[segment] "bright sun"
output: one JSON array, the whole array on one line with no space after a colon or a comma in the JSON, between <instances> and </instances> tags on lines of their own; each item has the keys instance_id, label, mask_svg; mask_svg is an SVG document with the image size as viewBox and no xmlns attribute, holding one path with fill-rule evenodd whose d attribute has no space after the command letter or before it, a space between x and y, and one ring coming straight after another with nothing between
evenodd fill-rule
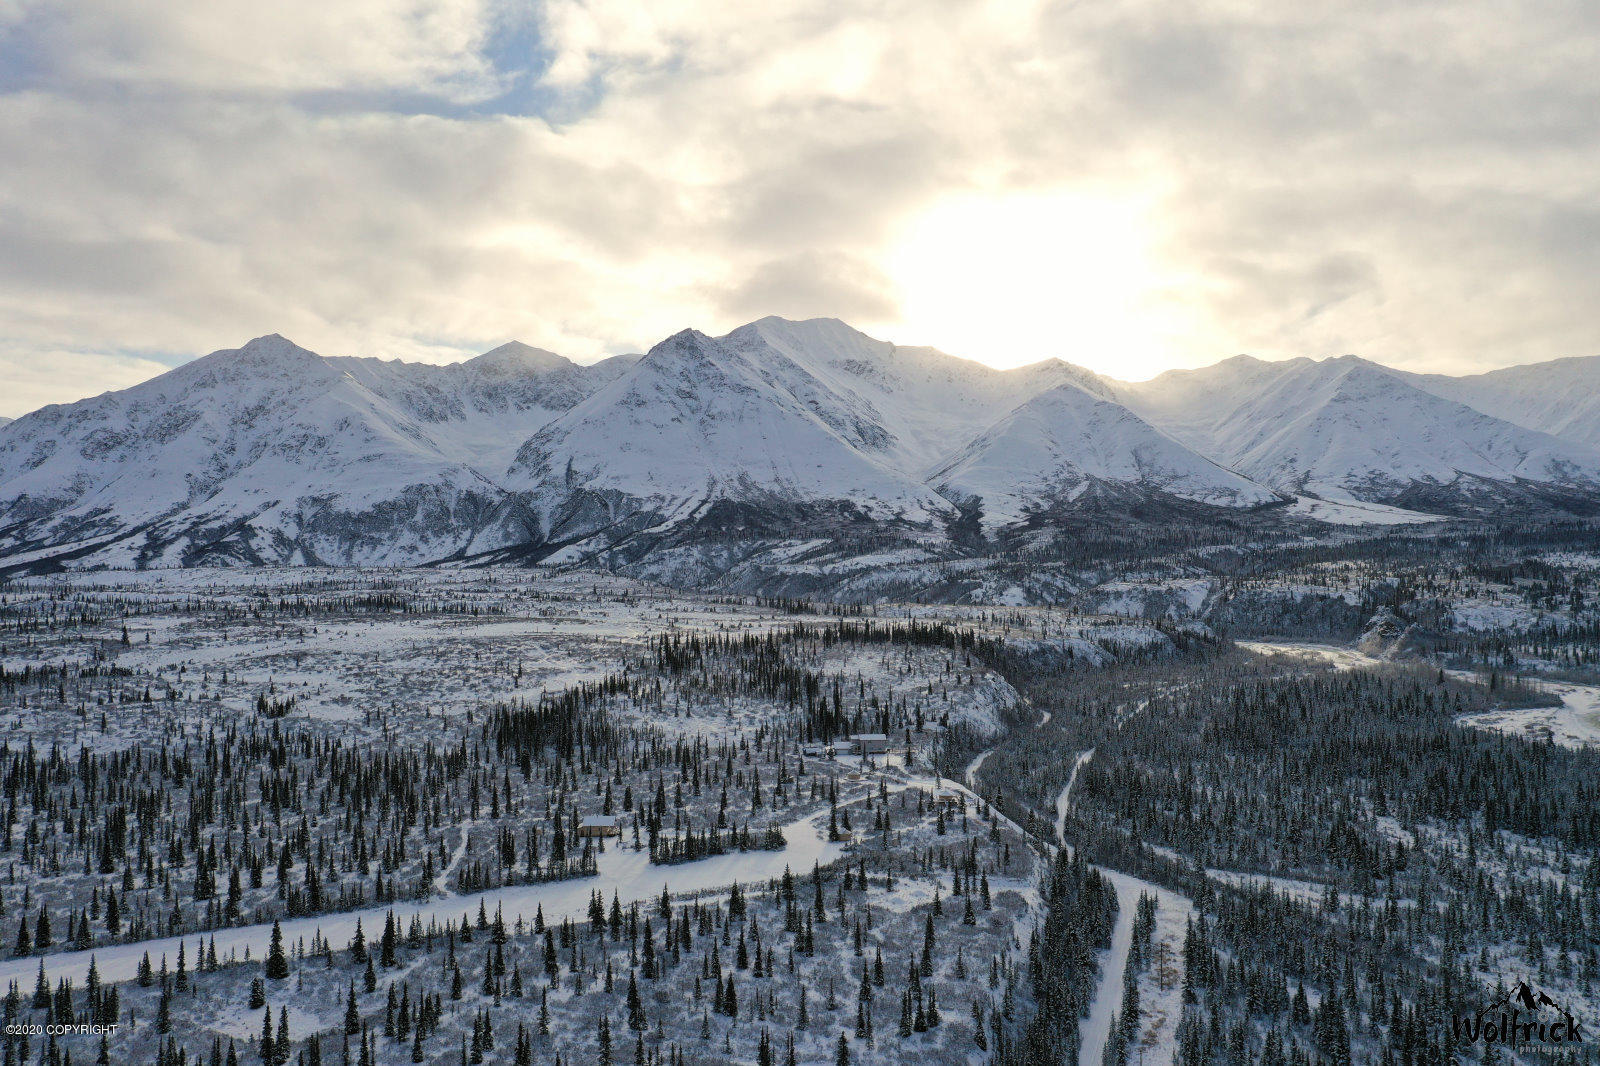
<instances>
[{"instance_id":1,"label":"bright sun","mask_svg":"<svg viewBox=\"0 0 1600 1066\"><path fill-rule=\"evenodd\" d=\"M886 267L899 292L902 330L907 342L931 344L947 352L1007 368L1055 356L1118 377L1138 380L1173 363L1173 340L1179 335L1173 306L1163 298L1168 283L1152 256L1148 203L1137 199L1074 193L1049 193L945 200L913 219L891 251Z\"/></svg>"}]
</instances>

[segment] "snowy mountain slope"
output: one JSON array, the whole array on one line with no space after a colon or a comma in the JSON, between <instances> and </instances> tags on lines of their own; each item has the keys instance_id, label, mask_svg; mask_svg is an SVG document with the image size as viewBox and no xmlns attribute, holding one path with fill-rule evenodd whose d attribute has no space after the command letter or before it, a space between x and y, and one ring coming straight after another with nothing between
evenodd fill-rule
<instances>
[{"instance_id":1,"label":"snowy mountain slope","mask_svg":"<svg viewBox=\"0 0 1600 1066\"><path fill-rule=\"evenodd\" d=\"M792 362L756 359L747 351L688 329L660 343L624 375L541 429L520 451L506 475L505 486L521 495L540 522L539 536L550 542L575 539L625 523L687 519L715 501L777 506L846 502L875 518L930 522L949 508L933 491L880 460L881 432L859 403L839 394Z\"/></svg>"},{"instance_id":2,"label":"snowy mountain slope","mask_svg":"<svg viewBox=\"0 0 1600 1066\"><path fill-rule=\"evenodd\" d=\"M1057 385L1069 383L1109 398L1107 387L1095 374L1057 359L1004 371L924 347L904 347L871 338L834 318L793 321L770 316L736 329L721 339L729 348L749 354L753 361L769 366L777 356L800 368L841 402L852 418L878 427L867 445L902 472L924 478L951 450L952 441L969 441L1014 407Z\"/></svg>"},{"instance_id":3,"label":"snowy mountain slope","mask_svg":"<svg viewBox=\"0 0 1600 1066\"><path fill-rule=\"evenodd\" d=\"M1257 390L1207 429L1213 456L1243 473L1280 490L1378 502L1390 501L1410 485L1472 487L1475 478L1496 482L1529 481L1590 489L1600 486L1600 451L1518 426L1417 388L1386 368L1350 356L1321 362L1295 361L1258 380Z\"/></svg>"},{"instance_id":4,"label":"snowy mountain slope","mask_svg":"<svg viewBox=\"0 0 1600 1066\"><path fill-rule=\"evenodd\" d=\"M454 554L475 539L480 543L521 536L498 512L506 494L484 471L495 468L506 437L520 441L582 395L587 370L547 353L505 349L455 367L321 357L275 335L206 356L133 388L34 412L9 428L0 444L0 547L7 555L48 546L100 545L95 560L115 564L239 561L418 562ZM595 376L612 377L622 367L602 367Z\"/></svg>"},{"instance_id":5,"label":"snowy mountain slope","mask_svg":"<svg viewBox=\"0 0 1600 1066\"><path fill-rule=\"evenodd\" d=\"M1125 482L1195 501L1236 508L1280 501L1278 494L1208 460L1144 421L1125 407L1071 384L1057 386L1022 404L938 467L928 480L953 500L981 496L989 522L1020 521L1032 505L1072 499L1094 481Z\"/></svg>"},{"instance_id":6,"label":"snowy mountain slope","mask_svg":"<svg viewBox=\"0 0 1600 1066\"><path fill-rule=\"evenodd\" d=\"M879 522L899 523L937 541L960 500L982 497L990 526L1045 510L1058 522L1066 506L1107 523L1130 507L1154 522L1206 521L1204 504L1249 508L1288 493L1393 505L1431 514L1473 510L1591 510L1600 497L1600 447L1538 431L1532 422L1572 436L1593 435L1595 360L1568 360L1459 379L1408 375L1354 358L1268 362L1243 357L1138 383L1113 382L1056 359L1004 372L933 350L879 342L837 321L760 319L716 339L685 330L640 356L620 356L587 367L515 342L451 367L317 355L274 335L207 356L133 388L34 412L0 428L0 564L71 558L86 566L232 562L416 563L495 552L544 557L564 549L657 551L667 535L732 542L763 536L873 539ZM1446 393L1513 415L1497 418Z\"/></svg>"},{"instance_id":7,"label":"snowy mountain slope","mask_svg":"<svg viewBox=\"0 0 1600 1066\"><path fill-rule=\"evenodd\" d=\"M488 479L495 480L505 471L522 443L537 429L628 370L634 358L621 356L584 366L558 355L513 341L467 361L454 364L436 365L346 357L329 360L359 384L420 424L441 455L469 466Z\"/></svg>"},{"instance_id":8,"label":"snowy mountain slope","mask_svg":"<svg viewBox=\"0 0 1600 1066\"><path fill-rule=\"evenodd\" d=\"M1574 494L1592 495L1600 478L1600 449L1573 438L1559 439L1530 425L1540 421L1571 431L1590 395L1573 387L1587 368L1548 363L1499 373L1528 382L1521 405L1500 399L1498 409L1512 409L1523 421L1495 417L1452 397L1470 395L1486 406L1497 406L1482 396L1493 389L1464 379L1406 374L1352 356L1318 361L1303 358L1272 362L1239 356L1205 368L1168 372L1143 383L1110 382L1116 396L1147 419L1197 451L1280 490L1372 502L1397 502L1402 495L1419 510L1471 502L1517 507L1519 501L1559 507ZM1537 402L1547 384L1554 392L1565 386L1579 395ZM1555 492L1530 492L1535 483Z\"/></svg>"},{"instance_id":9,"label":"snowy mountain slope","mask_svg":"<svg viewBox=\"0 0 1600 1066\"><path fill-rule=\"evenodd\" d=\"M1406 380L1430 393L1465 404L1494 417L1591 447L1600 448L1600 356L1560 359L1536 364L1517 366L1470 376L1401 374Z\"/></svg>"},{"instance_id":10,"label":"snowy mountain slope","mask_svg":"<svg viewBox=\"0 0 1600 1066\"><path fill-rule=\"evenodd\" d=\"M1242 354L1203 368L1168 371L1143 382L1107 382L1113 396L1145 419L1202 454L1214 454L1217 449L1216 432L1239 408L1250 402L1285 375L1303 371L1315 363L1305 358L1280 361L1266 361Z\"/></svg>"}]
</instances>

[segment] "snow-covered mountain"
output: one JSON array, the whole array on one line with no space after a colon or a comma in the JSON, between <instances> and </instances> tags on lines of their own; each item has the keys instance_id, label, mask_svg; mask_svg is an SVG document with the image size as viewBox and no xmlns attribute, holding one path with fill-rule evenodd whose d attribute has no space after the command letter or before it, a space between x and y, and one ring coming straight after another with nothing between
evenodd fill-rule
<instances>
[{"instance_id":1,"label":"snow-covered mountain","mask_svg":"<svg viewBox=\"0 0 1600 1066\"><path fill-rule=\"evenodd\" d=\"M1588 446L1600 448L1600 356L1566 358L1461 377L1405 374L1406 379L1424 390L1467 405L1495 417Z\"/></svg>"},{"instance_id":2,"label":"snow-covered mountain","mask_svg":"<svg viewBox=\"0 0 1600 1066\"><path fill-rule=\"evenodd\" d=\"M1118 392L1130 405L1186 443L1246 475L1283 491L1340 499L1392 502L1419 488L1436 497L1440 489L1453 488L1468 497L1480 497L1489 485L1513 485L1528 482L1589 491L1600 486L1600 450L1506 421L1418 387L1403 374L1352 356L1320 361L1298 359L1269 364L1242 356L1202 370L1169 373L1145 383L1123 386Z\"/></svg>"},{"instance_id":3,"label":"snow-covered mountain","mask_svg":"<svg viewBox=\"0 0 1600 1066\"><path fill-rule=\"evenodd\" d=\"M896 469L886 459L893 436L857 396L836 391L798 364L759 347L686 330L657 345L631 370L544 427L522 447L506 476L505 486L522 496L540 522L539 536L550 542L568 541L636 523L645 527L689 519L717 501L784 508L835 504L853 506L870 518L928 524L949 504L919 480Z\"/></svg>"},{"instance_id":4,"label":"snow-covered mountain","mask_svg":"<svg viewBox=\"0 0 1600 1066\"><path fill-rule=\"evenodd\" d=\"M1253 506L1287 499L1201 456L1119 404L1072 384L1061 384L1023 403L936 469L929 480L954 499L981 497L988 522L1014 522L1024 518L1029 509L1072 499L1096 482L1135 484L1183 498L1228 507Z\"/></svg>"},{"instance_id":5,"label":"snow-covered mountain","mask_svg":"<svg viewBox=\"0 0 1600 1066\"><path fill-rule=\"evenodd\" d=\"M900 470L923 477L950 454L953 442L970 440L1020 404L1059 384L1072 384L1109 399L1109 387L1091 372L1055 358L1004 371L924 347L907 347L876 340L835 319L792 321L769 316L735 330L722 339L732 349L745 352L762 365L771 365L780 357L789 361L849 407L855 416L882 431L871 445Z\"/></svg>"},{"instance_id":6,"label":"snow-covered mountain","mask_svg":"<svg viewBox=\"0 0 1600 1066\"><path fill-rule=\"evenodd\" d=\"M502 527L504 491L494 480L503 468L507 437L519 441L626 365L584 368L534 349L502 349L466 363L448 367L321 357L273 334L199 359L133 388L33 412L9 426L0 442L0 551L9 556L81 550L108 564L167 565L207 561L415 563L455 554L467 545L521 537L516 525Z\"/></svg>"},{"instance_id":7,"label":"snow-covered mountain","mask_svg":"<svg viewBox=\"0 0 1600 1066\"><path fill-rule=\"evenodd\" d=\"M935 527L956 514L953 505L979 495L988 500L990 523L1021 519L1026 504L1067 500L1088 478L1117 482L1230 507L1276 500L1278 495L1189 452L1111 399L1109 386L1086 370L1052 359L1006 372L936 351L875 340L834 319L790 321L766 317L715 339L688 330L659 345L628 374L543 428L520 452L505 482L538 520L538 537L560 545L600 534L610 538L700 518L717 502L746 505L744 528L807 530L818 518L854 508L868 518Z\"/></svg>"},{"instance_id":8,"label":"snow-covered mountain","mask_svg":"<svg viewBox=\"0 0 1600 1066\"><path fill-rule=\"evenodd\" d=\"M464 362L444 366L357 358L336 358L328 360L367 390L412 417L427 430L441 454L469 466L493 481L501 478L526 436L605 384L626 373L638 357L618 356L590 365L580 365L558 355L513 341Z\"/></svg>"},{"instance_id":9,"label":"snow-covered mountain","mask_svg":"<svg viewBox=\"0 0 1600 1066\"><path fill-rule=\"evenodd\" d=\"M480 557L561 558L609 548L654 551L670 537L811 539L861 531L971 544L972 498L982 499L988 527L1089 509L1108 522L1124 508L1204 522L1205 507L1252 508L1294 494L1442 512L1463 506L1590 506L1600 500L1600 447L1590 442L1600 360L1569 360L1460 379L1407 375L1359 359L1264 361L1243 357L1138 383L1115 382L1056 359L1003 371L934 351L875 340L832 318L797 322L767 317L715 338L687 329L640 356L620 356L587 366L515 342L450 367L315 354L274 335L204 357L133 388L39 410L0 428L0 566L309 562L398 564ZM1351 505L1299 502L1295 515ZM1157 496L1182 506L1144 507Z\"/></svg>"},{"instance_id":10,"label":"snow-covered mountain","mask_svg":"<svg viewBox=\"0 0 1600 1066\"><path fill-rule=\"evenodd\" d=\"M1208 455L1217 452L1217 430L1241 407L1257 397L1282 376L1316 365L1308 358L1269 362L1242 354L1203 368L1168 371L1144 382L1111 382L1112 395L1138 414L1192 448Z\"/></svg>"}]
</instances>

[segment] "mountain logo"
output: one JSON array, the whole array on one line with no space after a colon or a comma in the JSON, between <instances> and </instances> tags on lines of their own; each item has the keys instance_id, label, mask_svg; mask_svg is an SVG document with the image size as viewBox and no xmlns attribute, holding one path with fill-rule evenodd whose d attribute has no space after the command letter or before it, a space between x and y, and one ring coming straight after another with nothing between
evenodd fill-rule
<instances>
[{"instance_id":1,"label":"mountain logo","mask_svg":"<svg viewBox=\"0 0 1600 1066\"><path fill-rule=\"evenodd\" d=\"M1473 1015L1459 1014L1452 1018L1452 1032L1459 1042L1509 1046L1521 1050L1569 1047L1584 1041L1582 1024L1565 1006L1526 980L1520 980L1508 990Z\"/></svg>"}]
</instances>

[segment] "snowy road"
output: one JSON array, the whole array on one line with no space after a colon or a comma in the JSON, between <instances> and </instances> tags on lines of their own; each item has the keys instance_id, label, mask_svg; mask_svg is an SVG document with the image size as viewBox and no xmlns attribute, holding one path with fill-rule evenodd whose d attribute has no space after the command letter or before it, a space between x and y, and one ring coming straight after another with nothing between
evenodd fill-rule
<instances>
[{"instance_id":1,"label":"snowy road","mask_svg":"<svg viewBox=\"0 0 1600 1066\"><path fill-rule=\"evenodd\" d=\"M963 779L968 789L976 795L978 787L977 776L985 760L996 750L992 747L981 752L968 763L963 772ZM1033 728L1040 729L1046 726L1052 719L1052 711L1043 710L1039 721Z\"/></svg>"},{"instance_id":2,"label":"snowy road","mask_svg":"<svg viewBox=\"0 0 1600 1066\"><path fill-rule=\"evenodd\" d=\"M615 890L624 904L658 898L663 888L677 894L724 888L736 881L752 886L780 876L786 866L798 874L808 873L815 863L829 864L842 854L843 844L827 841L822 826L827 810L783 827L786 850L739 852L672 866L651 866L647 853L614 844L598 857L599 873L596 877L497 889L475 894L283 921L282 925L286 946L309 945L318 932L340 949L353 937L358 918L369 940L381 934L389 909L407 926L414 914L424 923L459 921L464 913L475 918L481 901L491 916L500 907L509 926L519 918L530 923L541 906L546 921L559 921L563 916L585 921L591 893L599 888L609 901ZM265 957L271 930L268 923L45 956L45 969L52 982L64 977L81 986L93 957L102 982L119 982L134 979L141 958L147 951L157 968L164 953L173 966L180 943L186 944L191 961L202 939L208 946L214 936L218 957ZM0 963L0 985L13 980L32 988L39 968L39 958L19 958Z\"/></svg>"},{"instance_id":3,"label":"snowy road","mask_svg":"<svg viewBox=\"0 0 1600 1066\"><path fill-rule=\"evenodd\" d=\"M1118 913L1113 930L1111 947L1101 956L1100 980L1087 1018L1082 1025L1078 1066L1102 1066L1103 1051L1110 1037L1114 1014L1120 1009L1138 902L1142 893L1156 896L1158 903L1156 926L1152 939L1153 951L1168 960L1165 975L1147 970L1141 979L1141 1015L1140 1034L1129 1048L1129 1058L1148 1066L1173 1066L1176 1049L1176 1029L1182 1013L1182 946L1188 920L1195 913L1190 900L1162 887L1103 867L1099 868L1118 892ZM1143 1045L1143 1055L1136 1049Z\"/></svg>"},{"instance_id":4,"label":"snowy road","mask_svg":"<svg viewBox=\"0 0 1600 1066\"><path fill-rule=\"evenodd\" d=\"M1159 962L1148 967L1141 979L1141 1025L1135 1048L1130 1047L1130 1057L1137 1055L1142 1066L1173 1066L1176 1056L1176 1029L1182 1013L1182 948L1187 924L1195 912L1190 899L1162 887L1102 866L1097 868L1112 884L1118 896L1118 912L1113 928L1111 945L1100 957L1098 984L1088 1014L1080 1029L1081 1041L1077 1066L1102 1066L1103 1051L1110 1037L1113 1015L1120 1009L1139 897L1143 894L1153 895L1159 901L1152 947ZM1049 846L1067 848L1065 825L1080 772L1096 753L1092 747L1077 755L1068 779L1055 801L1054 840L1045 842ZM962 771L968 790L976 794L980 770L995 748L986 749L970 761ZM1119 727L1149 704L1147 700L1118 722ZM1048 723L1049 711L1039 725Z\"/></svg>"},{"instance_id":5,"label":"snowy road","mask_svg":"<svg viewBox=\"0 0 1600 1066\"><path fill-rule=\"evenodd\" d=\"M1147 972L1141 983L1141 1028L1137 1042L1145 1048L1140 1060L1143 1066L1171 1066L1175 1059L1177 1026L1181 1013L1181 955L1184 932L1194 910L1191 900L1160 886L1105 867L1097 867L1117 891L1118 909L1110 947L1101 955L1098 985L1081 1032L1078 1066L1100 1066L1116 1012L1120 1009L1139 898L1143 893L1155 896L1159 904L1153 941L1155 953L1167 960L1164 972ZM1091 748L1077 756L1069 779L1056 800L1055 836L1058 845L1066 848L1065 821L1080 771L1096 752Z\"/></svg>"},{"instance_id":6,"label":"snowy road","mask_svg":"<svg viewBox=\"0 0 1600 1066\"><path fill-rule=\"evenodd\" d=\"M1058 843L1065 847L1065 821L1070 808L1071 794L1075 786L1081 769L1094 755L1095 749L1091 748L1077 756L1068 780L1057 799L1056 804L1055 835Z\"/></svg>"},{"instance_id":7,"label":"snowy road","mask_svg":"<svg viewBox=\"0 0 1600 1066\"><path fill-rule=\"evenodd\" d=\"M1087 1017L1082 1024L1078 1066L1102 1066L1105 1046L1109 1040L1115 1013L1121 1004L1124 976L1132 941L1133 927L1140 890L1144 883L1109 870L1101 870L1112 882L1117 892L1118 910L1113 929L1111 946L1100 958L1100 979Z\"/></svg>"},{"instance_id":8,"label":"snowy road","mask_svg":"<svg viewBox=\"0 0 1600 1066\"><path fill-rule=\"evenodd\" d=\"M968 763L964 771L964 781L969 789L976 792L978 787L977 776L984 762L995 749L991 748L984 750Z\"/></svg>"}]
</instances>

